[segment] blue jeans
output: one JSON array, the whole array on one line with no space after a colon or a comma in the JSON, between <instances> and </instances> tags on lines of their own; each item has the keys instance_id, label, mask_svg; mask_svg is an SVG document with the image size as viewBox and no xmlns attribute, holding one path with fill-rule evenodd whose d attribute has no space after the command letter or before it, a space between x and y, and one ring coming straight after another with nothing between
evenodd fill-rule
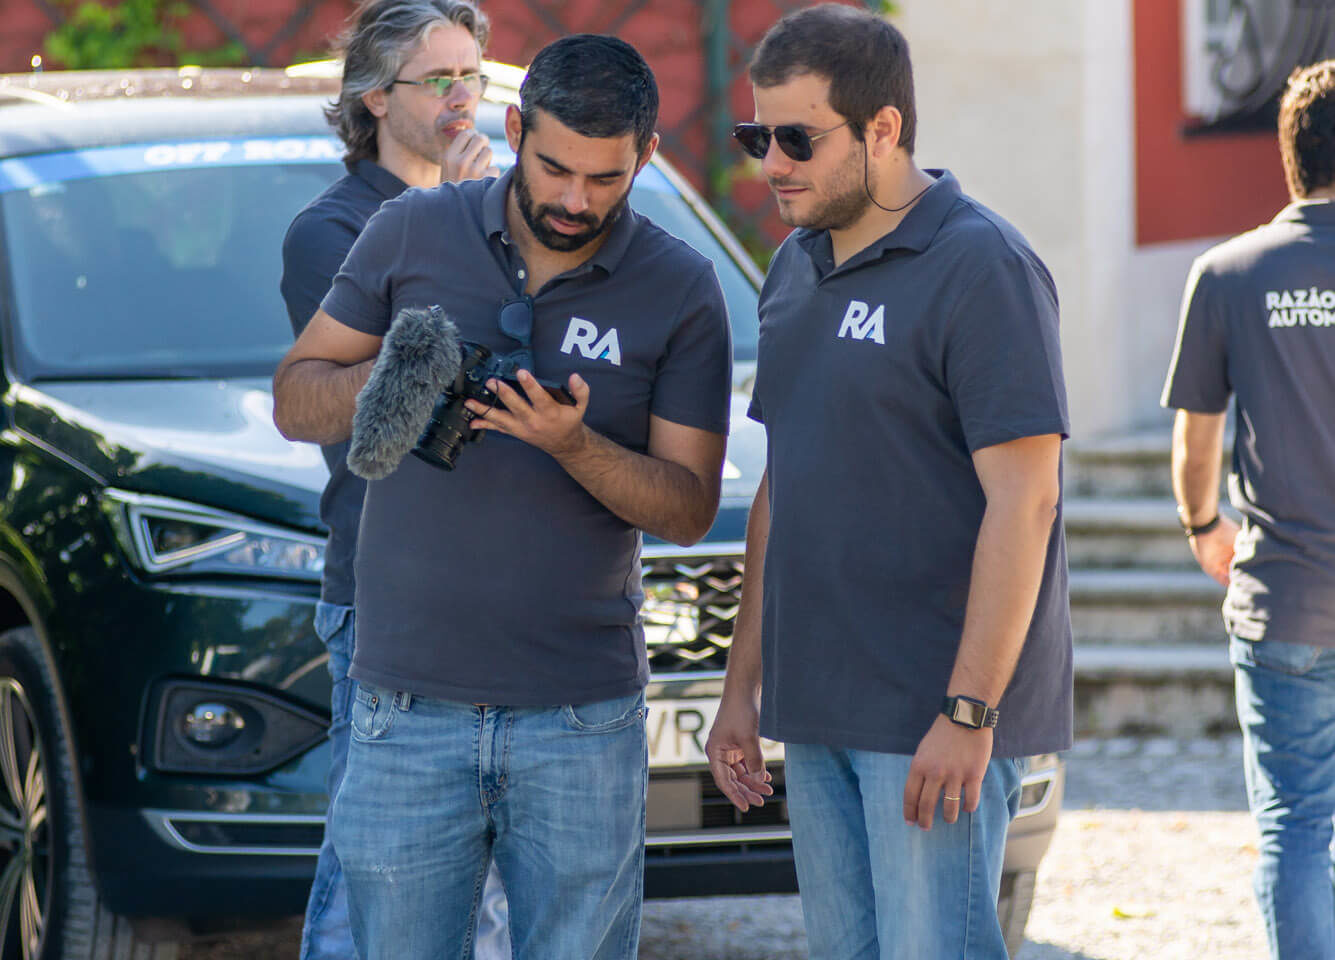
<instances>
[{"instance_id":1,"label":"blue jeans","mask_svg":"<svg viewBox=\"0 0 1335 960\"><path fill-rule=\"evenodd\" d=\"M1237 712L1244 736L1244 760L1249 803L1260 832L1260 857L1254 877L1254 886L1266 928L1273 960L1335 960L1335 892L1332 868L1332 842L1335 813L1335 649L1271 639L1255 642L1230 638L1230 656L1235 668Z\"/></svg>"},{"instance_id":2,"label":"blue jeans","mask_svg":"<svg viewBox=\"0 0 1335 960\"><path fill-rule=\"evenodd\" d=\"M361 960L462 960L471 956L474 918L488 865L494 858L507 891L514 960L633 960L637 953L643 886L647 748L643 693L591 704L550 707L480 706L420 697L361 684L352 709L348 770L330 815L333 840L347 877L353 935Z\"/></svg>"},{"instance_id":3,"label":"blue jeans","mask_svg":"<svg viewBox=\"0 0 1335 960\"><path fill-rule=\"evenodd\" d=\"M977 812L961 813L955 825L945 823L940 804L930 832L904 823L903 797L911 756L801 744L786 744L784 773L797 871L811 960L1008 960L996 907L1007 828L1018 809L1024 760L992 759L984 778Z\"/></svg>"},{"instance_id":4,"label":"blue jeans","mask_svg":"<svg viewBox=\"0 0 1335 960\"><path fill-rule=\"evenodd\" d=\"M329 651L328 667L332 680L330 739L330 765L327 777L328 796L335 798L343 779L347 761L349 737L349 718L356 683L347 675L355 643L355 619L353 607L320 602L315 607L314 630ZM354 954L348 911L347 893L341 866L332 844L331 833L327 829L319 854L301 938L300 960L349 960ZM496 870L488 873L478 920L475 960L510 960L510 946L505 896Z\"/></svg>"},{"instance_id":5,"label":"blue jeans","mask_svg":"<svg viewBox=\"0 0 1335 960\"><path fill-rule=\"evenodd\" d=\"M349 726L348 721L355 684L347 675L355 642L355 619L352 607L320 602L316 605L314 629L328 650L328 667L333 683L331 702L330 747L330 765L327 777L328 795L334 798L344 775L348 745ZM346 892L339 862L335 852L327 829L320 851L302 933L300 960L345 960L352 955Z\"/></svg>"}]
</instances>

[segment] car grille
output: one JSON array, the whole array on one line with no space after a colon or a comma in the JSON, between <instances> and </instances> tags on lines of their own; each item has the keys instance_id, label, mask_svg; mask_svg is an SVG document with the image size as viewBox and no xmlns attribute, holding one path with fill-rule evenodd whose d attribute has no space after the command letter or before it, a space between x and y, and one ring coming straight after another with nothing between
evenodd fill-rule
<instances>
[{"instance_id":1,"label":"car grille","mask_svg":"<svg viewBox=\"0 0 1335 960\"><path fill-rule=\"evenodd\" d=\"M744 563L741 556L703 556L647 557L642 561L645 598L642 614L650 669L655 675L724 670L740 602Z\"/></svg>"},{"instance_id":2,"label":"car grille","mask_svg":"<svg viewBox=\"0 0 1335 960\"><path fill-rule=\"evenodd\" d=\"M702 827L706 829L777 826L788 825L788 814L782 765L771 767L773 794L767 798L763 806L753 808L745 813L740 812L714 783L712 775L706 772L700 774Z\"/></svg>"},{"instance_id":3,"label":"car grille","mask_svg":"<svg viewBox=\"0 0 1335 960\"><path fill-rule=\"evenodd\" d=\"M771 835L779 827L783 836L787 837L788 813L782 763L768 766L772 778L773 795L767 797L763 806L753 807L745 813L738 810L716 786L710 773L706 771L651 776L649 788L649 832L652 846L665 834L678 834L687 830L692 844L711 843L710 833L734 842L746 838L749 833Z\"/></svg>"}]
</instances>

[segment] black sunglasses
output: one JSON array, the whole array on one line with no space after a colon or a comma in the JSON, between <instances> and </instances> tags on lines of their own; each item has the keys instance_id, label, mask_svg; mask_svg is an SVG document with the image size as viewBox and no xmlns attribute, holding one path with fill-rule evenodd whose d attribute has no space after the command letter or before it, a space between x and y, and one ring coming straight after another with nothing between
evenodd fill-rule
<instances>
[{"instance_id":1,"label":"black sunglasses","mask_svg":"<svg viewBox=\"0 0 1335 960\"><path fill-rule=\"evenodd\" d=\"M771 128L758 123L746 122L735 125L732 135L747 154L762 161L767 154L773 138L783 153L794 161L803 162L810 160L813 154L813 142L854 121L847 120L836 126L813 134L797 125L781 125Z\"/></svg>"},{"instance_id":2,"label":"black sunglasses","mask_svg":"<svg viewBox=\"0 0 1335 960\"><path fill-rule=\"evenodd\" d=\"M513 364L514 369L534 370L531 343L534 318L532 297L526 295L503 302L500 307L498 318L499 328L507 336L519 342L520 348L505 358Z\"/></svg>"}]
</instances>

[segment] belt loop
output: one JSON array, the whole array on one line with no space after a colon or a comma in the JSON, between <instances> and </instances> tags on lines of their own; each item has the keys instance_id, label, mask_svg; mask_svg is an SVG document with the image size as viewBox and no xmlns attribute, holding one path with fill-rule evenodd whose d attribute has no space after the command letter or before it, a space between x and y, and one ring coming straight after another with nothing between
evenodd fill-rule
<instances>
[{"instance_id":1,"label":"belt loop","mask_svg":"<svg viewBox=\"0 0 1335 960\"><path fill-rule=\"evenodd\" d=\"M411 707L412 695L409 691L401 691L399 694L399 708L405 711L409 711Z\"/></svg>"}]
</instances>

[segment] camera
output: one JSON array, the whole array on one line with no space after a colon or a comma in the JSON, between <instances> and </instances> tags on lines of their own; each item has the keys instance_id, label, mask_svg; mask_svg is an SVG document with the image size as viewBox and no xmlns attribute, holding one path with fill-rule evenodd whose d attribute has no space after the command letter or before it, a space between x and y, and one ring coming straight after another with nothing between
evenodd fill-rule
<instances>
[{"instance_id":1,"label":"camera","mask_svg":"<svg viewBox=\"0 0 1335 960\"><path fill-rule=\"evenodd\" d=\"M422 461L444 470L452 470L464 444L481 440L484 432L471 427L473 415L464 404L471 399L490 406L499 406L498 396L486 387L487 380L498 379L522 394L523 390L516 378L517 368L512 358L495 356L486 346L464 341L460 346L460 365L454 379L443 389L436 401L426 425L411 452ZM574 399L563 385L540 380L539 384L557 401L564 404L574 404Z\"/></svg>"}]
</instances>

